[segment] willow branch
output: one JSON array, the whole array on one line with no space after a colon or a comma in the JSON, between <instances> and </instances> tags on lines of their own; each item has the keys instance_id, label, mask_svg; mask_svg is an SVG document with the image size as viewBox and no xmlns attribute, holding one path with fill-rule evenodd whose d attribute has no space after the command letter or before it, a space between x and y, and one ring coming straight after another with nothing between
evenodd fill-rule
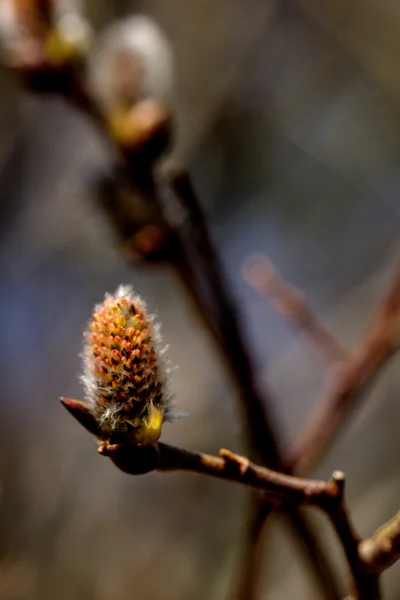
<instances>
[{"instance_id":1,"label":"willow branch","mask_svg":"<svg viewBox=\"0 0 400 600\"><path fill-rule=\"evenodd\" d=\"M315 506L328 512L339 495L338 486L334 477L328 482L289 476L256 464L242 456L225 449L221 449L218 456L191 451L166 444L158 443L158 448L154 447L154 470L163 471L169 471L182 470L210 476L247 486L260 491L273 503L286 503L298 506L303 505ZM118 466L122 465L124 471L128 471L130 456L132 463L131 468L136 471L138 458L135 447L119 444L99 446L99 453L110 458Z\"/></svg>"},{"instance_id":2,"label":"willow branch","mask_svg":"<svg viewBox=\"0 0 400 600\"><path fill-rule=\"evenodd\" d=\"M253 255L246 260L243 266L243 274L246 281L256 293L267 300L272 306L295 330L300 332L304 338L322 359L329 365L344 362L347 358L347 353L335 338L323 325L312 312L303 296L296 289L281 278L268 259L262 255Z\"/></svg>"},{"instance_id":3,"label":"willow branch","mask_svg":"<svg viewBox=\"0 0 400 600\"><path fill-rule=\"evenodd\" d=\"M164 444L159 444L158 449L151 449L154 462L147 463L147 469L151 467L159 471L167 471L183 470L213 477L251 487L262 492L264 499L276 506L310 506L322 510L332 523L346 556L351 578L351 592L355 600L379 600L380 596L378 578L375 572L367 568L358 551L360 542L351 525L344 502L344 474L337 470L328 482L289 476L255 464L248 459L225 449L220 450L219 456L193 452ZM109 446L99 446L99 452L103 455L110 457L116 466L128 473L136 473L141 460L137 448L117 444Z\"/></svg>"}]
</instances>

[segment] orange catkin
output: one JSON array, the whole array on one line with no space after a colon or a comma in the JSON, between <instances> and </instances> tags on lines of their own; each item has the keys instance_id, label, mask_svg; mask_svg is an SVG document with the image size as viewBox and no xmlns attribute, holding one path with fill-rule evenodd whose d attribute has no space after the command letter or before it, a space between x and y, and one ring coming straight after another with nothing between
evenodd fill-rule
<instances>
[{"instance_id":1,"label":"orange catkin","mask_svg":"<svg viewBox=\"0 0 400 600\"><path fill-rule=\"evenodd\" d=\"M162 423L166 415L167 398L165 369L158 352L158 334L142 300L134 294L130 287L121 286L114 295L107 295L103 303L96 307L85 334L85 346L83 354L84 372L82 379L88 400L106 436L114 437L119 435L137 443L154 443L160 434Z\"/></svg>"}]
</instances>

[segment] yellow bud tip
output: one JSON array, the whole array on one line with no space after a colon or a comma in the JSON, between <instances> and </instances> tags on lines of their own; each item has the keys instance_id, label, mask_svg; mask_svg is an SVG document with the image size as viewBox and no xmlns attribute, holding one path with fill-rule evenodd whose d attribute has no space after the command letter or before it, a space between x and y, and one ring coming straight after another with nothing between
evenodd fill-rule
<instances>
[{"instance_id":1,"label":"yellow bud tip","mask_svg":"<svg viewBox=\"0 0 400 600\"><path fill-rule=\"evenodd\" d=\"M146 445L151 445L156 443L160 437L163 420L163 416L159 410L153 407L152 407L150 415L148 422L144 427L143 435L143 439L142 443Z\"/></svg>"}]
</instances>

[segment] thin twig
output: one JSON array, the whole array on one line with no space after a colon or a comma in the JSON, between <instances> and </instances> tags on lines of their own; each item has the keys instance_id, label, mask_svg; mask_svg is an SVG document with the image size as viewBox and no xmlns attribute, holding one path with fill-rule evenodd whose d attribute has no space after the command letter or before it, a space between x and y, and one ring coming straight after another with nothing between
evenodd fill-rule
<instances>
[{"instance_id":1,"label":"thin twig","mask_svg":"<svg viewBox=\"0 0 400 600\"><path fill-rule=\"evenodd\" d=\"M339 429L346 420L355 404L367 393L396 349L399 334L400 316L400 266L395 273L389 290L380 307L369 332L361 343L359 348L353 356L343 363L339 371L335 373L335 378L317 404L314 412L307 421L303 430L284 456L284 463L289 471L297 475L307 474L323 456L333 441ZM254 555L254 565L258 563L258 558Z\"/></svg>"},{"instance_id":2,"label":"thin twig","mask_svg":"<svg viewBox=\"0 0 400 600\"><path fill-rule=\"evenodd\" d=\"M325 511L332 524L343 549L351 575L352 595L354 600L380 600L380 591L378 577L372 572L366 568L359 555L358 551L360 539L353 528L348 515L344 500L345 474L340 471L335 471L332 477L340 491L338 494L340 501L336 502L332 510Z\"/></svg>"},{"instance_id":3,"label":"thin twig","mask_svg":"<svg viewBox=\"0 0 400 600\"><path fill-rule=\"evenodd\" d=\"M262 255L253 255L246 260L243 266L243 275L248 284L262 297L268 300L276 311L288 321L290 325L300 332L310 345L329 366L333 363L340 363L347 360L347 353L335 338L320 322L310 309L304 297L292 286L283 280L266 257Z\"/></svg>"},{"instance_id":4,"label":"thin twig","mask_svg":"<svg viewBox=\"0 0 400 600\"><path fill-rule=\"evenodd\" d=\"M395 272L389 291L380 308L370 330L351 359L344 364L334 380L317 404L314 412L307 421L304 428L286 454L286 461L295 473L301 475L310 471L322 457L333 441L336 434L355 404L370 387L395 350L398 342L400 323L400 265Z\"/></svg>"},{"instance_id":5,"label":"thin twig","mask_svg":"<svg viewBox=\"0 0 400 600\"><path fill-rule=\"evenodd\" d=\"M280 279L267 259L262 256L253 256L245 263L244 274L247 281L260 295L268 297L277 310L297 326L303 333L327 359L339 361L343 364L335 373L335 379L330 384L321 401L317 402L315 412L306 423L305 427L286 455L286 460L292 471L300 474L307 473L324 454L332 441L337 431L355 402L368 390L395 349L398 341L400 322L400 267L398 267L390 290L369 332L354 355L346 360L346 355L331 334L325 330L310 311L299 293Z\"/></svg>"}]
</instances>

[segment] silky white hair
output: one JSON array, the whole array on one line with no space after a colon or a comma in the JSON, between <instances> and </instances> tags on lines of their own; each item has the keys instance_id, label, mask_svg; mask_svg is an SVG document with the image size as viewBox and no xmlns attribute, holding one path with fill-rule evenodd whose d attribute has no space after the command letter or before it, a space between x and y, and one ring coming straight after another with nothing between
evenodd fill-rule
<instances>
[{"instance_id":1,"label":"silky white hair","mask_svg":"<svg viewBox=\"0 0 400 600\"><path fill-rule=\"evenodd\" d=\"M139 87L137 100L153 97L168 101L170 95L173 81L173 58L171 46L161 29L150 17L143 15L135 15L119 21L109 26L99 38L89 60L89 78L91 89L97 98L105 108L118 102L118 98L115 97L116 91L112 89L109 59L112 55L122 51L126 52L139 60L143 71Z\"/></svg>"},{"instance_id":2,"label":"silky white hair","mask_svg":"<svg viewBox=\"0 0 400 600\"><path fill-rule=\"evenodd\" d=\"M13 0L0 0L0 45L4 51L10 50L13 43L17 40L20 35L20 27L19 29L17 18Z\"/></svg>"}]
</instances>

